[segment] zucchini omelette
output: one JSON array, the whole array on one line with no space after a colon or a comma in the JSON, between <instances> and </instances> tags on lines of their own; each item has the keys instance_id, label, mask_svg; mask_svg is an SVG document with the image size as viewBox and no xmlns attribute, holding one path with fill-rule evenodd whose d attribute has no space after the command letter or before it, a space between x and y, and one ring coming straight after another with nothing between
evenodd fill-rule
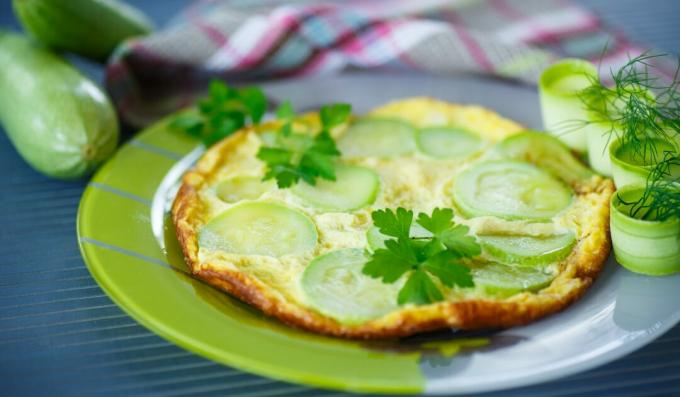
<instances>
[{"instance_id":1,"label":"zucchini omelette","mask_svg":"<svg viewBox=\"0 0 680 397\"><path fill-rule=\"evenodd\" d=\"M184 178L172 208L173 221L187 262L194 275L283 322L315 332L348 338L388 338L448 327L467 329L507 327L528 323L562 309L579 298L596 278L609 254L609 203L614 183L591 172L560 141L543 133L524 130L522 126L482 107L458 105L428 98L410 98L389 103L332 129L331 133L341 153L335 181L320 180L313 186L302 181L290 188L280 189L274 180L263 181L268 166L257 158L258 149L271 143L282 121L271 121L245 128L211 147ZM455 223L466 225L481 247L481 253L466 262L475 286L448 286L438 283L444 300L427 304L399 304L397 297L406 275L390 285L361 272L369 254L384 246L386 237L372 224L372 211L399 207L428 214L436 208L452 208ZM299 135L319 130L319 114L309 114L296 118L292 128ZM417 236L429 233L414 222L410 232Z\"/></svg>"}]
</instances>

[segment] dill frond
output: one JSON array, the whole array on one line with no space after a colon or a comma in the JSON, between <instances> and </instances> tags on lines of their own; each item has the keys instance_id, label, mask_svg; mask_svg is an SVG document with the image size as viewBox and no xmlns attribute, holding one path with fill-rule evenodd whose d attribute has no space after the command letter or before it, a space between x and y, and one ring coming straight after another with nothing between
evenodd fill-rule
<instances>
[{"instance_id":1,"label":"dill frond","mask_svg":"<svg viewBox=\"0 0 680 397\"><path fill-rule=\"evenodd\" d=\"M656 164L648 176L644 192L638 200L627 202L619 195L618 198L625 205L630 206L629 215L638 219L664 221L672 218L676 218L680 219L680 154L677 152L665 151L662 160Z\"/></svg>"},{"instance_id":2,"label":"dill frond","mask_svg":"<svg viewBox=\"0 0 680 397\"><path fill-rule=\"evenodd\" d=\"M662 159L657 159L657 151L653 146L656 138L675 144L680 134L680 59L671 83L666 83L659 77L652 73L653 66L650 61L666 55L644 53L631 59L616 72L611 71L613 86L606 86L597 78L591 78L590 86L577 93L591 118L584 123L602 123L609 126L608 141L619 137L624 145L630 146L634 158L655 163Z\"/></svg>"}]
</instances>

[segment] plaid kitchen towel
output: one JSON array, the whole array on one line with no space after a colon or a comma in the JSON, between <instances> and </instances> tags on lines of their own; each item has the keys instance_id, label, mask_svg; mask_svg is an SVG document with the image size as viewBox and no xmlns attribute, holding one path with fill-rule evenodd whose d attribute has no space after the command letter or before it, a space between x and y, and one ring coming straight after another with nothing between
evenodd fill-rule
<instances>
[{"instance_id":1,"label":"plaid kitchen towel","mask_svg":"<svg viewBox=\"0 0 680 397\"><path fill-rule=\"evenodd\" d=\"M588 11L565 0L351 0L340 2L289 2L253 0L199 0L181 13L168 27L149 36L128 41L119 47L109 61L106 78L107 88L123 119L134 126L142 126L192 102L195 95L203 90L211 78L220 78L230 82L247 82L261 79L334 73L349 68L377 68L395 70L415 70L439 74L465 72L484 73L534 84L541 69L556 59L567 56L587 58L601 63L601 70L606 71L643 51L617 32L603 28L601 21Z\"/></svg>"}]
</instances>

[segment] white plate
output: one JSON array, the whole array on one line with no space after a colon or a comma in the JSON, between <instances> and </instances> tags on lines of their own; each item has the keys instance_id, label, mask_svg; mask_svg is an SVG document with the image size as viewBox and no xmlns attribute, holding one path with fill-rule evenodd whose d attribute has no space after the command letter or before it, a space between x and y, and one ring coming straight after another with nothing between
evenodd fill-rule
<instances>
[{"instance_id":1,"label":"white plate","mask_svg":"<svg viewBox=\"0 0 680 397\"><path fill-rule=\"evenodd\" d=\"M84 258L95 278L116 302L147 327L182 346L217 361L259 374L312 385L359 391L423 391L430 394L457 394L497 390L538 383L583 371L616 359L654 340L680 320L680 276L650 278L630 273L609 259L603 273L581 300L562 312L527 326L514 328L492 335L489 347L463 350L459 355L449 356L422 346L422 339L431 340L433 335L420 336L388 346L363 342L337 340L296 330L264 317L190 277L178 252L171 256L162 243L166 241L164 221L179 178L193 163L199 154L193 141L186 143L180 154L166 144L173 139L166 128L152 128L129 143L99 172L84 194L79 213L79 235ZM358 113L394 99L423 95L456 102L478 104L492 109L531 128L540 128L539 105L535 89L502 81L465 76L443 77L381 73L362 73L268 83L262 87L277 100L289 99L299 109L307 109L331 102L350 102Z\"/></svg>"},{"instance_id":2,"label":"white plate","mask_svg":"<svg viewBox=\"0 0 680 397\"><path fill-rule=\"evenodd\" d=\"M478 351L453 357L449 364L422 362L420 367L426 377L426 393L433 394L465 393L491 391L534 384L566 376L593 368L621 357L653 341L680 321L680 274L666 277L648 277L632 273L618 265L611 254L603 272L582 298L562 312L527 326L513 328L498 334L496 339L512 345L487 351ZM324 103L341 101L351 103L356 112L361 113L388 101L411 96L429 96L448 101L485 106L532 129L542 129L538 96L535 88L503 81L472 76L440 77L429 77L413 74L395 74L355 73L348 75L269 84L266 91L275 98L290 99L297 107L302 109Z\"/></svg>"}]
</instances>

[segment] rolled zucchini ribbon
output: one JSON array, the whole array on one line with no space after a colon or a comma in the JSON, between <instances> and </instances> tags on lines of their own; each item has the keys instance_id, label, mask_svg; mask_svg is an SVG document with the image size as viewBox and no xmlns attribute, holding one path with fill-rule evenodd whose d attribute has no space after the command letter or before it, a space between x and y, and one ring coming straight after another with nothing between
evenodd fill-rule
<instances>
[{"instance_id":1,"label":"rolled zucchini ribbon","mask_svg":"<svg viewBox=\"0 0 680 397\"><path fill-rule=\"evenodd\" d=\"M589 86L596 80L598 75L596 67L588 61L568 58L553 64L544 70L539 79L538 89L542 115L545 130L559 138L572 149L584 153L587 149L587 134L590 127L588 112L579 95L580 91Z\"/></svg>"},{"instance_id":2,"label":"rolled zucchini ribbon","mask_svg":"<svg viewBox=\"0 0 680 397\"><path fill-rule=\"evenodd\" d=\"M616 259L623 266L629 270L638 273L657 276L675 273L680 271L680 219L674 218L662 221L641 219L631 214L632 205L628 203L633 203L641 198L645 189L645 185L629 185L620 189L611 199L611 235Z\"/></svg>"}]
</instances>

